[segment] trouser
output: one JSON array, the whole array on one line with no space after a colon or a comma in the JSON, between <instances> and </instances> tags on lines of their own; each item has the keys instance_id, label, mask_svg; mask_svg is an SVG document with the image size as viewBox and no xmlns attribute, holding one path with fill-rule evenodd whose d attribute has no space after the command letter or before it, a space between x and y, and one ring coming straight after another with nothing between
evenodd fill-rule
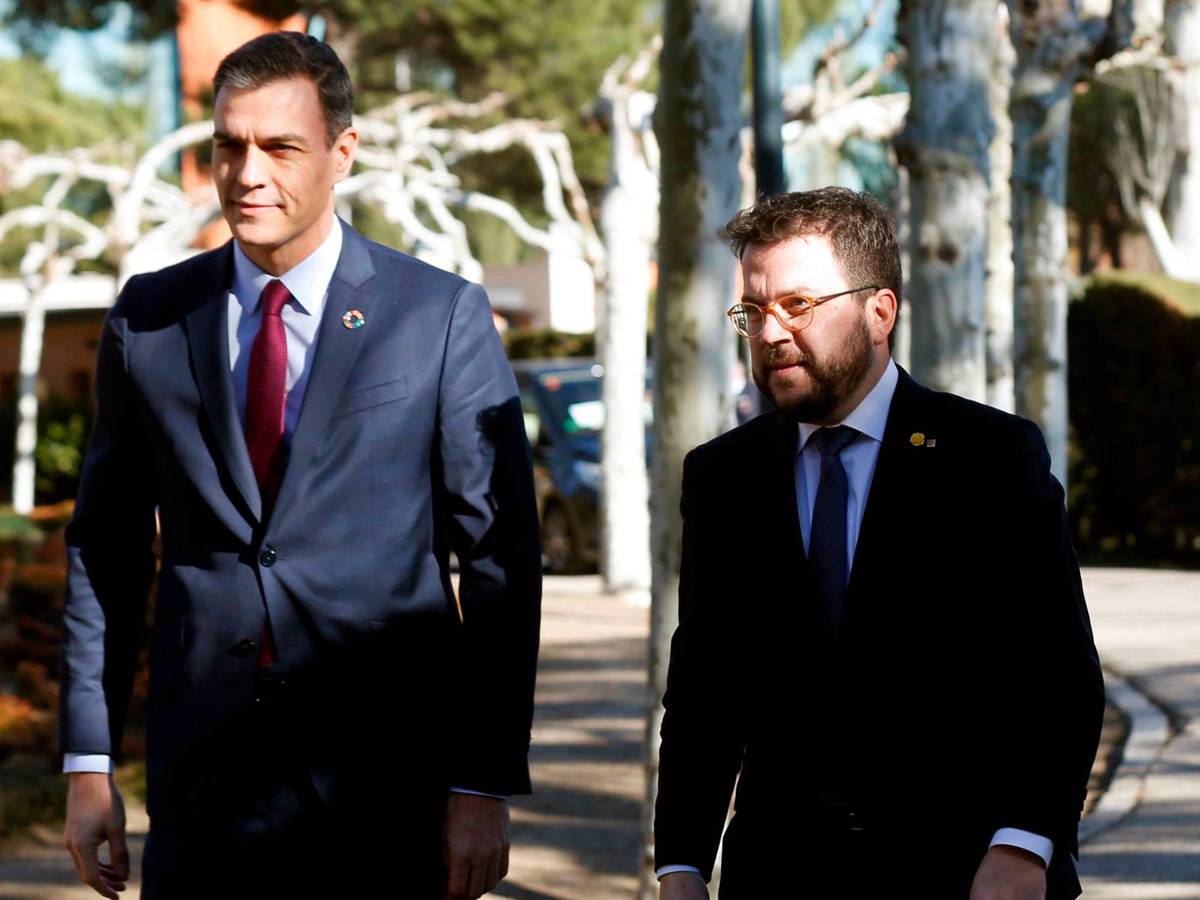
<instances>
[{"instance_id":1,"label":"trouser","mask_svg":"<svg viewBox=\"0 0 1200 900\"><path fill-rule=\"evenodd\" d=\"M302 740L269 701L244 719L247 752L229 782L213 785L214 803L196 803L196 809L166 809L153 816L143 858L143 900L188 900L207 898L268 900L315 897L387 897L440 900L445 894L446 875L442 860L442 827L447 793L429 773L376 765L381 756L357 749L371 763L339 767L337 775L311 775ZM319 791L314 777L323 777Z\"/></svg>"}]
</instances>

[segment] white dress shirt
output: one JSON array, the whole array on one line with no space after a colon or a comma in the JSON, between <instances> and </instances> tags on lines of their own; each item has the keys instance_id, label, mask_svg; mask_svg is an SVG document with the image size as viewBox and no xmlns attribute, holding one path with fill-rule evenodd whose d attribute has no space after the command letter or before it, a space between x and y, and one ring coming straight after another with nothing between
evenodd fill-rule
<instances>
[{"instance_id":1,"label":"white dress shirt","mask_svg":"<svg viewBox=\"0 0 1200 900\"><path fill-rule=\"evenodd\" d=\"M289 445L296 428L315 354L318 332L333 275L341 253L343 238L340 221L335 219L329 234L318 248L290 270L277 277L267 273L250 260L237 242L233 242L234 267L233 282L227 294L229 357L239 418L244 428L250 352L261 322L261 294L268 283L278 277L292 296L281 310L287 345L287 363L284 443ZM97 772L112 774L112 758L106 754L65 753L63 772ZM452 791L495 797L501 796L455 787Z\"/></svg>"},{"instance_id":2,"label":"white dress shirt","mask_svg":"<svg viewBox=\"0 0 1200 900\"><path fill-rule=\"evenodd\" d=\"M848 565L852 565L869 491L879 454L891 403L899 377L895 362L889 360L887 368L862 402L838 424L854 428L862 435L841 452L840 457L847 476L848 492L846 523ZM807 553L812 527L812 520L820 474L820 452L809 438L823 426L800 422L797 454L794 467L795 489L803 542ZM1001 828L995 832L989 846L1001 844L1017 847L1036 854L1048 865L1053 852L1053 842L1048 838L1016 828ZM668 865L655 870L658 877L677 871L700 871L693 866ZM927 843L936 850L937 837L931 834Z\"/></svg>"}]
</instances>

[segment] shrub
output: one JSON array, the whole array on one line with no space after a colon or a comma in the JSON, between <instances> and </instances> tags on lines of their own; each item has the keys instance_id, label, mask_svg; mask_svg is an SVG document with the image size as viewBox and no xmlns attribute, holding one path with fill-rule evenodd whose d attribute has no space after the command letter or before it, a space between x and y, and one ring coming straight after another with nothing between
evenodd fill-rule
<instances>
[{"instance_id":1,"label":"shrub","mask_svg":"<svg viewBox=\"0 0 1200 900\"><path fill-rule=\"evenodd\" d=\"M1200 564L1200 403L1196 403L1200 379L1200 318L1185 312L1179 298L1163 296L1161 279L1138 285L1128 277L1095 279L1069 310L1069 400L1073 442L1070 478L1072 527L1081 556L1093 561Z\"/></svg>"},{"instance_id":2,"label":"shrub","mask_svg":"<svg viewBox=\"0 0 1200 900\"><path fill-rule=\"evenodd\" d=\"M577 334L546 329L513 329L504 336L506 351L510 359L527 359L573 357L593 357L596 352L595 335L590 333Z\"/></svg>"}]
</instances>

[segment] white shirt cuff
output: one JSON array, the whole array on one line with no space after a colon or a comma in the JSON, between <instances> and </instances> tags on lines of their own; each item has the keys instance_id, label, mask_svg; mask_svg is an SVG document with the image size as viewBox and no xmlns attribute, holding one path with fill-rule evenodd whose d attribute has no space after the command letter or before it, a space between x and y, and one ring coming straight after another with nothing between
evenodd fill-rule
<instances>
[{"instance_id":1,"label":"white shirt cuff","mask_svg":"<svg viewBox=\"0 0 1200 900\"><path fill-rule=\"evenodd\" d=\"M1041 858L1048 868L1053 854L1054 845L1052 840L1034 833L1014 828L1000 828L995 832L988 847L999 845L1013 846L1035 854Z\"/></svg>"},{"instance_id":2,"label":"white shirt cuff","mask_svg":"<svg viewBox=\"0 0 1200 900\"><path fill-rule=\"evenodd\" d=\"M91 772L95 773L112 774L113 770L113 760L108 754L64 753L63 773L70 773Z\"/></svg>"},{"instance_id":3,"label":"white shirt cuff","mask_svg":"<svg viewBox=\"0 0 1200 900\"><path fill-rule=\"evenodd\" d=\"M656 878L660 879L665 875L677 872L691 872L700 875L700 870L694 866L686 865L667 865L659 868L655 871Z\"/></svg>"},{"instance_id":4,"label":"white shirt cuff","mask_svg":"<svg viewBox=\"0 0 1200 900\"><path fill-rule=\"evenodd\" d=\"M453 793L459 793L487 797L495 799L507 801L509 799L508 795L504 795L478 791L469 789L451 786L449 790Z\"/></svg>"}]
</instances>

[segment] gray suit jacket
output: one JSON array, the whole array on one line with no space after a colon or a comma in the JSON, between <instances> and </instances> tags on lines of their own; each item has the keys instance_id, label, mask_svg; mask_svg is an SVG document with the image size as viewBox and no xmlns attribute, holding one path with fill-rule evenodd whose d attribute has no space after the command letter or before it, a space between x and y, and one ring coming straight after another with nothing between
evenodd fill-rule
<instances>
[{"instance_id":1,"label":"gray suit jacket","mask_svg":"<svg viewBox=\"0 0 1200 900\"><path fill-rule=\"evenodd\" d=\"M265 520L236 409L228 356L226 292L231 281L231 245L129 281L106 321L98 355L96 423L67 540L70 570L65 617L60 749L68 752L117 753L154 570L155 510L161 524L161 569L149 655L148 802L154 821L222 815L261 788L246 761L264 705L272 709L271 733L284 739L327 802L369 791L381 768L432 785L453 785L502 794L525 792L540 604L540 552L529 456L515 384L481 287L364 239L347 227L319 332L315 360L276 505ZM255 651L268 614L279 651L266 697ZM462 568L457 604L448 558L453 549ZM349 330L341 318L350 308L362 312L366 325Z\"/></svg>"}]
</instances>

